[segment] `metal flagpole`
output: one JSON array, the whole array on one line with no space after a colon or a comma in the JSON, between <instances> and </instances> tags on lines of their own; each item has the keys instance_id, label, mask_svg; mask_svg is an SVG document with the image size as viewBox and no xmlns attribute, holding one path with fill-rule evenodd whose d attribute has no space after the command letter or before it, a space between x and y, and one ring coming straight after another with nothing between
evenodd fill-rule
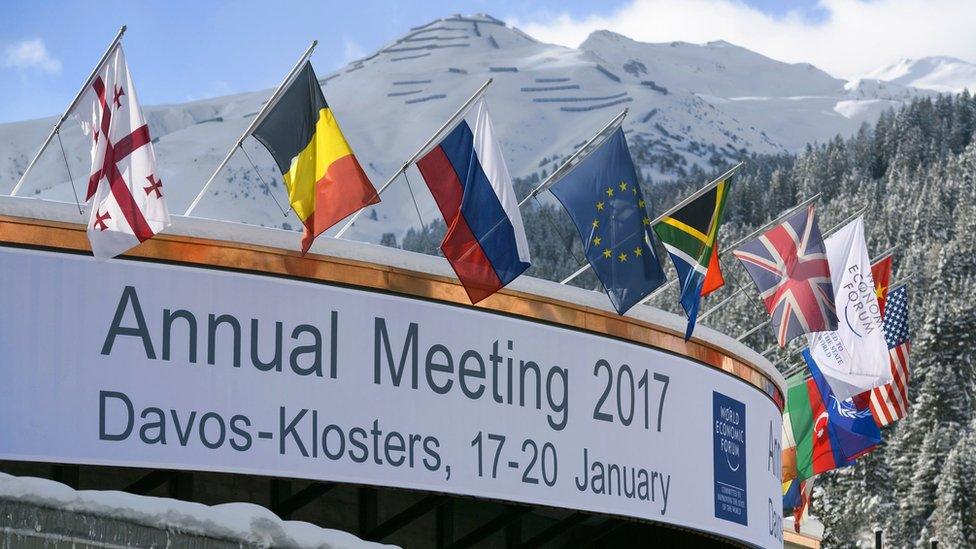
<instances>
[{"instance_id":1,"label":"metal flagpole","mask_svg":"<svg viewBox=\"0 0 976 549\"><path fill-rule=\"evenodd\" d=\"M806 364L803 360L799 362L794 364L785 370L782 375L786 378L788 378L798 373L802 372L805 367L806 369Z\"/></svg>"},{"instance_id":2,"label":"metal flagpole","mask_svg":"<svg viewBox=\"0 0 976 549\"><path fill-rule=\"evenodd\" d=\"M749 234L741 238L730 246L720 251L721 254L727 253L733 251L747 241L764 232L774 225L815 201L823 194L819 192L793 207Z\"/></svg>"},{"instance_id":3,"label":"metal flagpole","mask_svg":"<svg viewBox=\"0 0 976 549\"><path fill-rule=\"evenodd\" d=\"M377 192L377 196L381 194L402 174L405 173L409 166L415 162L422 155L427 152L427 148L471 106L485 91L489 85L493 82L493 78L489 78L468 100L464 102L450 118L436 131L431 136L417 151L408 161L404 162L401 166L384 184ZM355 212L349 220L336 234L334 238L341 238L346 231L353 225L358 218L365 210L365 208Z\"/></svg>"},{"instance_id":4,"label":"metal flagpole","mask_svg":"<svg viewBox=\"0 0 976 549\"><path fill-rule=\"evenodd\" d=\"M841 222L835 225L821 236L825 238L833 234L855 219L859 216L863 215L867 209L866 205L846 218Z\"/></svg>"},{"instance_id":5,"label":"metal flagpole","mask_svg":"<svg viewBox=\"0 0 976 549\"><path fill-rule=\"evenodd\" d=\"M895 289L900 286L904 285L914 278L915 274L916 273L912 273L898 280L890 285L889 294L891 291L891 289Z\"/></svg>"},{"instance_id":6,"label":"metal flagpole","mask_svg":"<svg viewBox=\"0 0 976 549\"><path fill-rule=\"evenodd\" d=\"M595 141L611 129L615 129L624 119L630 110L626 108L612 119L591 138L586 142L555 170L538 186L525 197L518 205L520 208L531 199L540 194L548 189L558 181L557 176L564 175L575 159L588 150Z\"/></svg>"},{"instance_id":7,"label":"metal flagpole","mask_svg":"<svg viewBox=\"0 0 976 549\"><path fill-rule=\"evenodd\" d=\"M62 115L56 123L48 136L21 176L18 182L11 191L10 196L16 196L29 174L35 166L41 155L49 145L71 112L80 100L103 64L119 43L127 29L126 25L123 25L109 46L103 54L83 85Z\"/></svg>"},{"instance_id":8,"label":"metal flagpole","mask_svg":"<svg viewBox=\"0 0 976 549\"><path fill-rule=\"evenodd\" d=\"M287 86L304 63L310 56L317 45L318 41L314 39L311 44L275 90L265 104L232 147L222 161L217 167L183 215L189 216L201 200L220 171L224 168L238 148L242 147L243 142L265 118L270 110L277 102Z\"/></svg>"},{"instance_id":9,"label":"metal flagpole","mask_svg":"<svg viewBox=\"0 0 976 549\"><path fill-rule=\"evenodd\" d=\"M671 208L651 221L649 225L652 227L668 216L704 194L716 186L721 182L730 177L744 165L744 162L740 162L714 180L691 195L687 197Z\"/></svg>"},{"instance_id":10,"label":"metal flagpole","mask_svg":"<svg viewBox=\"0 0 976 549\"><path fill-rule=\"evenodd\" d=\"M762 328L770 323L768 319L758 324L751 329L736 338L740 342L751 335L757 332Z\"/></svg>"},{"instance_id":11,"label":"metal flagpole","mask_svg":"<svg viewBox=\"0 0 976 549\"><path fill-rule=\"evenodd\" d=\"M700 322L709 316L715 311L723 306L727 303L731 301L739 295L745 291L746 285L737 290L717 304L708 310L704 312L697 317L697 321Z\"/></svg>"},{"instance_id":12,"label":"metal flagpole","mask_svg":"<svg viewBox=\"0 0 976 549\"><path fill-rule=\"evenodd\" d=\"M897 245L890 248L879 254L870 260L870 264L874 264L892 255L900 247Z\"/></svg>"},{"instance_id":13,"label":"metal flagpole","mask_svg":"<svg viewBox=\"0 0 976 549\"><path fill-rule=\"evenodd\" d=\"M711 182L660 215L650 222L649 226L653 227L657 223L666 217L705 193L736 172L744 165L744 161L736 165ZM566 284L590 268L590 264L588 263L572 275L559 283ZM648 300L653 296L653 292L647 298ZM662 289L659 287L656 291Z\"/></svg>"},{"instance_id":14,"label":"metal flagpole","mask_svg":"<svg viewBox=\"0 0 976 549\"><path fill-rule=\"evenodd\" d=\"M574 279L586 271L591 267L589 263L587 263L566 278L561 281L560 284L566 284Z\"/></svg>"}]
</instances>

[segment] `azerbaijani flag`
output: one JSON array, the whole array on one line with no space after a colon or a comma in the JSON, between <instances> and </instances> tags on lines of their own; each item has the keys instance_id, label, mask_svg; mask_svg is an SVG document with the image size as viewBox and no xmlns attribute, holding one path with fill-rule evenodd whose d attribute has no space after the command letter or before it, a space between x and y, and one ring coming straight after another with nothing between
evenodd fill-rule
<instances>
[{"instance_id":1,"label":"azerbaijani flag","mask_svg":"<svg viewBox=\"0 0 976 549\"><path fill-rule=\"evenodd\" d=\"M472 303L476 303L488 297L512 281L530 266L529 248L511 179L499 146L495 139L486 103L483 98L475 102L456 126L432 149L417 161L417 166L442 214L448 230L440 247L464 287Z\"/></svg>"},{"instance_id":2,"label":"azerbaijani flag","mask_svg":"<svg viewBox=\"0 0 976 549\"><path fill-rule=\"evenodd\" d=\"M375 189L364 172L342 133L331 109L325 99L311 65L307 62L252 134L272 155L282 174L288 191L290 204L304 226L302 253L306 253L317 236L349 215L368 205L378 203L380 199Z\"/></svg>"},{"instance_id":3,"label":"azerbaijani flag","mask_svg":"<svg viewBox=\"0 0 976 549\"><path fill-rule=\"evenodd\" d=\"M796 447L796 460L797 480L803 480L827 471L852 464L854 460L872 451L881 440L880 432L874 422L870 409L866 403L861 407L850 399L840 402L833 394L807 349L801 352L812 374L812 378L788 388L787 407Z\"/></svg>"}]
</instances>

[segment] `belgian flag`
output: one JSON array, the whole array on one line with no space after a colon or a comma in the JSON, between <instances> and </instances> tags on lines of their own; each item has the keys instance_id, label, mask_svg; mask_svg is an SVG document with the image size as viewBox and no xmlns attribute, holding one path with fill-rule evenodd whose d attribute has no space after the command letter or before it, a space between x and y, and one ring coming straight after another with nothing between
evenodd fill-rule
<instances>
[{"instance_id":1,"label":"belgian flag","mask_svg":"<svg viewBox=\"0 0 976 549\"><path fill-rule=\"evenodd\" d=\"M268 149L282 173L289 195L290 204L305 226L302 242L302 254L307 252L314 238L349 215L368 205L378 203L380 198L355 157L323 95L311 64L307 62L252 134Z\"/></svg>"}]
</instances>

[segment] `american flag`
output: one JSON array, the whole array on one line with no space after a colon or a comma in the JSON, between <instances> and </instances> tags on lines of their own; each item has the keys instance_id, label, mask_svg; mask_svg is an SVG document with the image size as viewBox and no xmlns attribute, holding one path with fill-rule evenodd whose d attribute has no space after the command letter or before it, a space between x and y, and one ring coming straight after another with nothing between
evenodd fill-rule
<instances>
[{"instance_id":1,"label":"american flag","mask_svg":"<svg viewBox=\"0 0 976 549\"><path fill-rule=\"evenodd\" d=\"M832 282L824 245L813 204L743 245L734 252L755 283L766 308L771 317L771 325L775 332L780 346L785 346L790 340L805 333L836 330L837 326Z\"/></svg>"},{"instance_id":2,"label":"american flag","mask_svg":"<svg viewBox=\"0 0 976 549\"><path fill-rule=\"evenodd\" d=\"M883 324L883 330L889 350L889 358L893 381L870 391L870 407L876 423L879 427L890 424L906 415L908 407L909 360L910 344L908 330L908 302L906 286L902 285L888 293Z\"/></svg>"}]
</instances>

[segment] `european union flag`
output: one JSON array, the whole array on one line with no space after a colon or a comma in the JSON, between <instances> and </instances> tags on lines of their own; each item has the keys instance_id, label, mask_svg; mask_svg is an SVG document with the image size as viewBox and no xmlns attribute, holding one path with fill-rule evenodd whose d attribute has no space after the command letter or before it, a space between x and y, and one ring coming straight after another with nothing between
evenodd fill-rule
<instances>
[{"instance_id":1,"label":"european union flag","mask_svg":"<svg viewBox=\"0 0 976 549\"><path fill-rule=\"evenodd\" d=\"M646 212L646 204L638 184L637 175L622 129L618 128L613 135L582 161L566 176L550 188L574 222L582 239L587 259L600 280L618 313L623 314L664 282L665 277L659 261L650 243L650 219Z\"/></svg>"}]
</instances>

